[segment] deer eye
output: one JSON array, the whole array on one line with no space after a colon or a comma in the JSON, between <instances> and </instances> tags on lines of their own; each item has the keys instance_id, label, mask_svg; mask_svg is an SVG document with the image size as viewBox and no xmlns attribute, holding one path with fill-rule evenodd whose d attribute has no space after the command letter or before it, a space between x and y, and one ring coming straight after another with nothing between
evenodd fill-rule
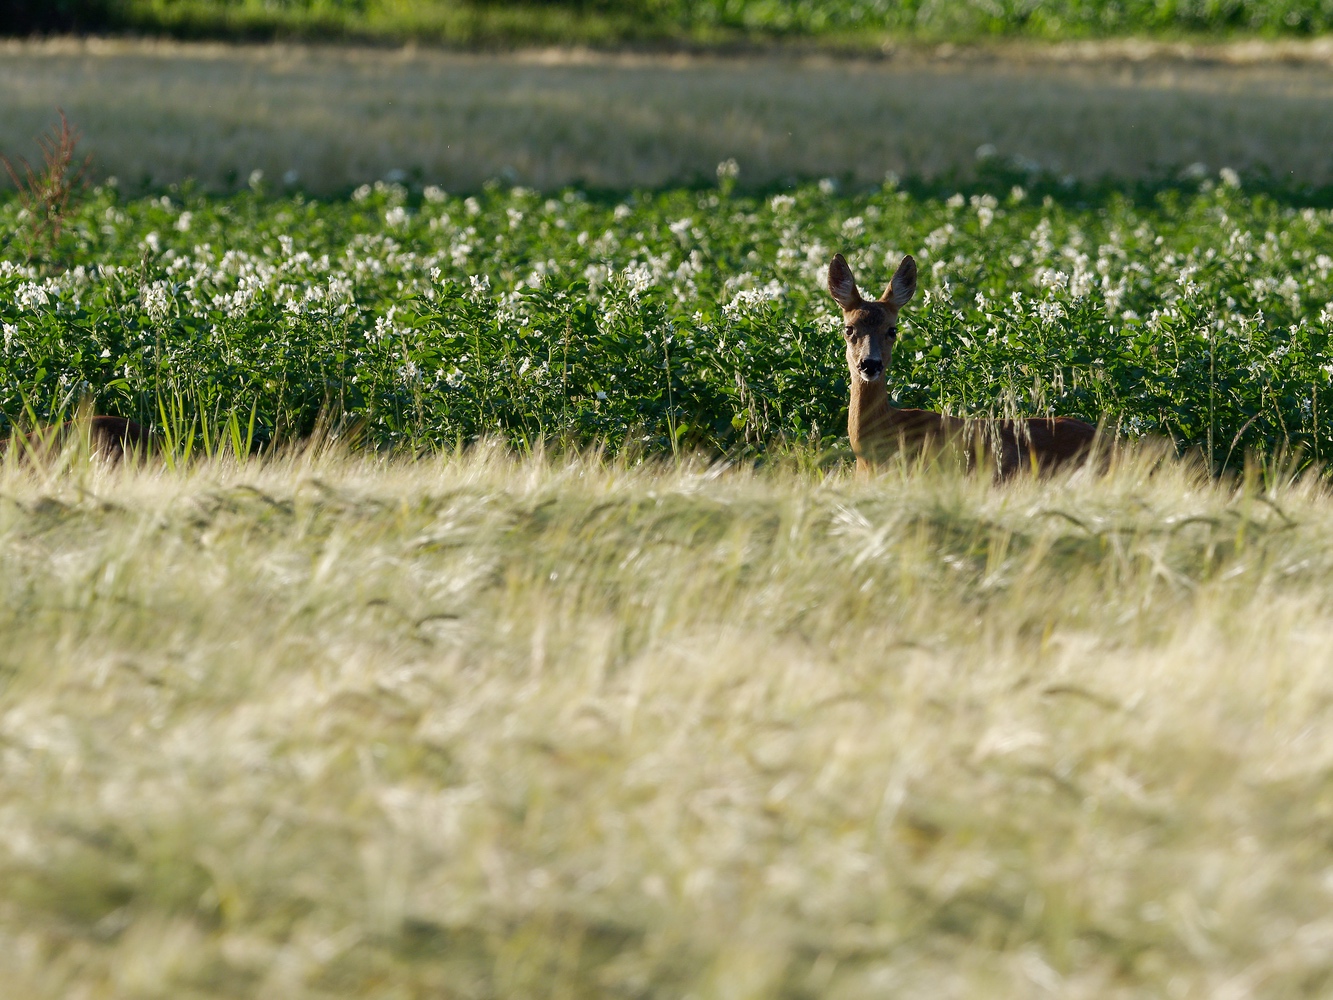
<instances>
[{"instance_id":1,"label":"deer eye","mask_svg":"<svg viewBox=\"0 0 1333 1000\"><path fill-rule=\"evenodd\" d=\"M856 331L855 327L851 325L847 325L844 329L844 336L849 340L853 339L856 335Z\"/></svg>"},{"instance_id":2,"label":"deer eye","mask_svg":"<svg viewBox=\"0 0 1333 1000\"><path fill-rule=\"evenodd\" d=\"M896 340L898 333L898 328L896 325L889 327L886 331L886 336L891 340Z\"/></svg>"}]
</instances>

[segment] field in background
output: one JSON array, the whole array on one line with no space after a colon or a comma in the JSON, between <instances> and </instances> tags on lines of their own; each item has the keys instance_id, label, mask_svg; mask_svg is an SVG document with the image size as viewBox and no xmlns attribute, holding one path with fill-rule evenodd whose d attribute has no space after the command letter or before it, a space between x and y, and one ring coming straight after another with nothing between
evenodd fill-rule
<instances>
[{"instance_id":1,"label":"field in background","mask_svg":"<svg viewBox=\"0 0 1333 1000\"><path fill-rule=\"evenodd\" d=\"M462 46L508 46L525 44L664 45L701 47L792 43L871 50L887 42L989 39L997 37L1048 39L1117 36L1309 36L1333 28L1333 13L1327 5L1300 0L1228 0L1171 3L1149 0L1091 3L1084 0L907 0L569 0L530 0L519 4L482 0L209 0L6 0L4 24L7 31L132 31L190 37L412 40Z\"/></svg>"},{"instance_id":2,"label":"field in background","mask_svg":"<svg viewBox=\"0 0 1333 1000\"><path fill-rule=\"evenodd\" d=\"M305 47L229 47L90 40L0 44L0 152L34 156L33 136L45 128L59 105L82 131L97 177L117 176L128 191L192 179L210 189L236 189L258 168L272 184L329 195L391 174L468 192L492 178L548 189L572 183L625 190L710 179L718 161L737 158L744 188L829 176L859 185L879 183L890 169L903 176L971 175L979 148L1078 179L1161 177L1197 162L1302 184L1333 183L1333 114L1333 50L1326 42L1210 48L1127 45L1010 50L1000 59L909 53L885 62L830 59L602 56L565 52L486 57L435 52Z\"/></svg>"},{"instance_id":3,"label":"field in background","mask_svg":"<svg viewBox=\"0 0 1333 1000\"><path fill-rule=\"evenodd\" d=\"M956 997L1312 997L1330 983L1330 815L1333 528L1327 496L1310 484L1215 483L1186 467L1133 461L1112 475L994 486L947 470L896 470L870 485L802 470L802 460L763 471L636 466L587 458L522 460L487 449L415 464L333 456L141 471L0 469L0 974L15 997L219 997Z\"/></svg>"}]
</instances>

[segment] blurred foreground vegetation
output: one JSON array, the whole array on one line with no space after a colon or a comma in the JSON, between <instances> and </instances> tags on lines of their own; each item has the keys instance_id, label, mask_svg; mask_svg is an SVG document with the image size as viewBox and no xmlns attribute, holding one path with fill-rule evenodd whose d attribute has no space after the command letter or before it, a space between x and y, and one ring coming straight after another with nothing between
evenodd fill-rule
<instances>
[{"instance_id":1,"label":"blurred foreground vegetation","mask_svg":"<svg viewBox=\"0 0 1333 1000\"><path fill-rule=\"evenodd\" d=\"M517 4L477 0L0 0L0 22L10 34L38 31L127 31L188 37L261 38L287 37L416 40L466 46L529 44L614 44L627 43L706 45L809 41L873 48L887 41L967 41L1011 37L1045 40L1118 36L1301 36L1325 32L1333 23L1333 4L1326 0L1123 0L1114 4L1077 0L945 0L821 0L533 0Z\"/></svg>"},{"instance_id":2,"label":"blurred foreground vegetation","mask_svg":"<svg viewBox=\"0 0 1333 1000\"><path fill-rule=\"evenodd\" d=\"M870 484L811 470L808 455L764 470L626 463L570 454L515 462L506 449L418 461L306 453L252 462L212 461L178 470L0 466L0 976L12 998L625 998L922 998L1100 997L1322 997L1333 973L1329 912L1333 745L1333 509L1316 481L1211 483L1198 468L1131 460L1113 474L991 485L984 477L895 469Z\"/></svg>"}]
</instances>

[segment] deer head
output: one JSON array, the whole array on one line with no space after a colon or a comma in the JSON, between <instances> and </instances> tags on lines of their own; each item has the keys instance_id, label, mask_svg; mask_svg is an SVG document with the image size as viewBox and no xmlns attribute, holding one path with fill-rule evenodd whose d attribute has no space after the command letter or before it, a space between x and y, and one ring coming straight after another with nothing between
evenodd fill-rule
<instances>
[{"instance_id":1,"label":"deer head","mask_svg":"<svg viewBox=\"0 0 1333 1000\"><path fill-rule=\"evenodd\" d=\"M883 379L897 335L899 310L913 297L917 286L917 269L914 259L909 255L904 257L879 300L866 300L861 296L850 268L841 254L836 254L830 264L828 274L829 291L844 313L844 333L849 370L854 382L873 383Z\"/></svg>"}]
</instances>

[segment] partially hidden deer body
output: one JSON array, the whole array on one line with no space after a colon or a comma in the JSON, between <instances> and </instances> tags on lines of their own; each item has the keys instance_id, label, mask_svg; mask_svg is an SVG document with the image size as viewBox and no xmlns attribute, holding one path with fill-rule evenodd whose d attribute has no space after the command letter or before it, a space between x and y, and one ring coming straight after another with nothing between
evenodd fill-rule
<instances>
[{"instance_id":1,"label":"partially hidden deer body","mask_svg":"<svg viewBox=\"0 0 1333 1000\"><path fill-rule=\"evenodd\" d=\"M1094 447L1096 427L1071 417L1033 418L1017 420L969 420L918 409L902 409L891 406L885 381L897 335L899 310L916 294L917 268L911 255L903 258L880 300L863 299L846 260L838 253L828 268L828 288L843 312L850 385L848 431L859 474L867 473L898 452L916 453L935 447L960 447L969 465L992 463L997 475L1005 478L1025 469L1042 472L1084 460Z\"/></svg>"},{"instance_id":2,"label":"partially hidden deer body","mask_svg":"<svg viewBox=\"0 0 1333 1000\"><path fill-rule=\"evenodd\" d=\"M151 451L153 444L151 435L143 426L131 419L115 416L97 415L85 419L70 421L48 430L38 430L18 435L21 456L41 456L55 453L71 445L86 430L89 453L116 464L128 457L146 458ZM0 439L0 453L15 445L13 439L6 441Z\"/></svg>"}]
</instances>

